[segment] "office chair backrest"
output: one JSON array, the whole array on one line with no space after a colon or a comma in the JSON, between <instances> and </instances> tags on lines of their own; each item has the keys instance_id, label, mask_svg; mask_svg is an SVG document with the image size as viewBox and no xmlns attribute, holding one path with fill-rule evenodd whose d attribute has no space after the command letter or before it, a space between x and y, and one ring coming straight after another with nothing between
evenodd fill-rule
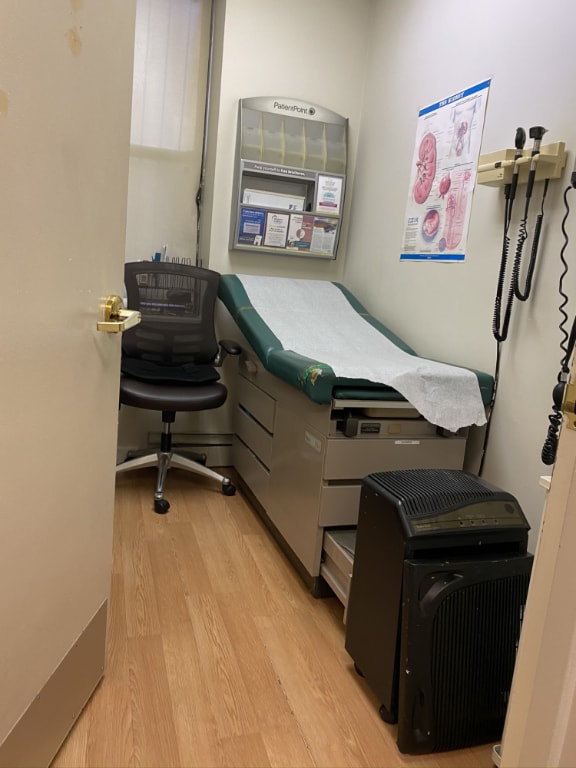
<instances>
[{"instance_id":1,"label":"office chair backrest","mask_svg":"<svg viewBox=\"0 0 576 768\"><path fill-rule=\"evenodd\" d=\"M168 262L141 261L125 263L125 282L128 308L142 312L142 323L123 334L123 355L168 366L176 366L185 363L210 364L216 356L218 347L214 326L214 313L220 274L211 270Z\"/></svg>"}]
</instances>

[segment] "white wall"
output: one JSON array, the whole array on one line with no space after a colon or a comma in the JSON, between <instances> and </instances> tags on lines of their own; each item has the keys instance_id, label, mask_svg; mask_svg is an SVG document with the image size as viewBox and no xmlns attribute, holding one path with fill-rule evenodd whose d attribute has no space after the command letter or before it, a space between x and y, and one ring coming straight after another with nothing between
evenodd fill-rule
<instances>
[{"instance_id":1,"label":"white wall","mask_svg":"<svg viewBox=\"0 0 576 768\"><path fill-rule=\"evenodd\" d=\"M492 78L481 153L512 147L517 126L544 125L548 130L543 143L565 141L570 154L563 180L550 183L546 204L541 253L532 296L528 303L515 305L508 341L502 345L501 378L483 476L516 496L533 526L533 545L544 498L537 479L551 470L541 463L540 456L560 360L559 301L562 195L571 175L576 138L576 93L565 84L576 65L576 5L570 0L552 0L547 3L490 0L480 3L463 3L456 0L376 0L371 21L371 56L365 75L365 88L344 281L370 309L422 355L493 372L497 347L491 329L500 257L504 197L502 190L478 185L475 191L465 264L400 263L399 259L417 121L419 109L485 79ZM514 213L523 212L525 189L521 186ZM536 184L534 195L533 211L539 206L543 184ZM569 294L573 276L564 283Z\"/></svg>"}]
</instances>

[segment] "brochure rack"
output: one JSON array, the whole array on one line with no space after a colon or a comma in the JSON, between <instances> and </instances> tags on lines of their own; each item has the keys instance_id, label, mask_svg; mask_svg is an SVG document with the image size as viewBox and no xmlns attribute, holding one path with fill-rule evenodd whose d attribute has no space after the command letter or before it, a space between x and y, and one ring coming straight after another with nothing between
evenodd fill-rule
<instances>
[{"instance_id":1,"label":"brochure rack","mask_svg":"<svg viewBox=\"0 0 576 768\"><path fill-rule=\"evenodd\" d=\"M255 97L240 100L230 249L255 251L316 258L335 259L339 238L346 180L348 119L326 108L291 98L275 97Z\"/></svg>"}]
</instances>

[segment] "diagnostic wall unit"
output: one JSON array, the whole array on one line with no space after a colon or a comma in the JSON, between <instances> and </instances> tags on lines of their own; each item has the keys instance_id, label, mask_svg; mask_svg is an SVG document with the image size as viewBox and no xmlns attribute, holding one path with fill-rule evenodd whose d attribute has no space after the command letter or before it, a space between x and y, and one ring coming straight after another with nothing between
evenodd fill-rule
<instances>
[{"instance_id":1,"label":"diagnostic wall unit","mask_svg":"<svg viewBox=\"0 0 576 768\"><path fill-rule=\"evenodd\" d=\"M291 98L275 97L255 97L239 100L239 111L236 162L230 249L256 251L335 260L340 231L346 179L348 119L326 108Z\"/></svg>"}]
</instances>

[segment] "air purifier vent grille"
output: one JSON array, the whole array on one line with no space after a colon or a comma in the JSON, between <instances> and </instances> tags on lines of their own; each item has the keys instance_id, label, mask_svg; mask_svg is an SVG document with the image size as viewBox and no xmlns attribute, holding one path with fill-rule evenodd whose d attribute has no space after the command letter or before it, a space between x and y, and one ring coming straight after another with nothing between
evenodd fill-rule
<instances>
[{"instance_id":1,"label":"air purifier vent grille","mask_svg":"<svg viewBox=\"0 0 576 768\"><path fill-rule=\"evenodd\" d=\"M384 493L402 512L406 518L415 519L479 501L501 498L504 493L497 493L486 483L479 478L460 470L420 469L416 470L398 470L372 474L371 478L378 484Z\"/></svg>"},{"instance_id":2,"label":"air purifier vent grille","mask_svg":"<svg viewBox=\"0 0 576 768\"><path fill-rule=\"evenodd\" d=\"M434 751L442 751L497 740L501 737L513 672L525 598L530 574L519 574L511 577L485 581L454 591L442 601L435 616L432 629L431 678L433 697L433 710L436 715L436 735Z\"/></svg>"}]
</instances>

